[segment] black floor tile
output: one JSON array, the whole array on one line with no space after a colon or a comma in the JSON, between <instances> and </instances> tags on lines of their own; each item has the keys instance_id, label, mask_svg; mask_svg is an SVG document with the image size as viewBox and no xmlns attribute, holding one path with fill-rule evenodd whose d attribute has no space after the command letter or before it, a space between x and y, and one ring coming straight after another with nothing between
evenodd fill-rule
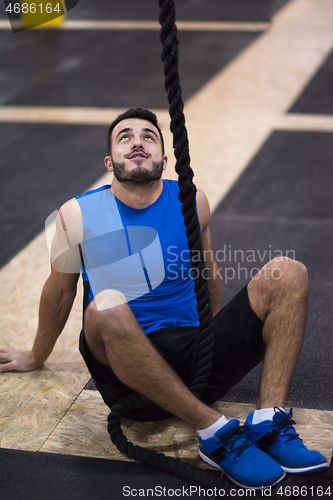
<instances>
[{"instance_id":1,"label":"black floor tile","mask_svg":"<svg viewBox=\"0 0 333 500\"><path fill-rule=\"evenodd\" d=\"M229 293L233 294L237 290L246 284L265 263L274 258L284 255L304 263L307 267L313 283L321 283L332 282L331 271L333 267L333 255L331 251L333 247L333 220L320 224L306 223L295 221L280 222L270 218L260 221L240 221L233 218L227 218L223 219L213 215L210 224L216 260L219 268L223 283L222 287L224 300L229 299ZM228 292L229 286L233 289Z\"/></svg>"},{"instance_id":2,"label":"black floor tile","mask_svg":"<svg viewBox=\"0 0 333 500\"><path fill-rule=\"evenodd\" d=\"M272 134L227 195L217 209L215 213L240 214L249 216L315 218L333 218L333 202L332 198L333 172L331 161L333 153L333 134L327 133L277 131Z\"/></svg>"},{"instance_id":3,"label":"black floor tile","mask_svg":"<svg viewBox=\"0 0 333 500\"><path fill-rule=\"evenodd\" d=\"M2 124L0 126L1 141L0 146L0 241L0 266L4 265L11 258L44 228L45 219L64 202L86 190L94 181L106 172L103 162L104 157L107 153L106 148L107 127L62 125L28 124Z\"/></svg>"},{"instance_id":4,"label":"black floor tile","mask_svg":"<svg viewBox=\"0 0 333 500\"><path fill-rule=\"evenodd\" d=\"M161 45L158 31L27 31L14 34L0 31L0 57L3 62L0 84L0 104L62 106L84 106L127 107L137 106L159 108L167 108L168 104L164 86L163 64L161 60ZM192 32L183 32L179 34L180 44L180 71L183 99L187 99L200 88L257 37L258 33Z\"/></svg>"},{"instance_id":5,"label":"black floor tile","mask_svg":"<svg viewBox=\"0 0 333 500\"><path fill-rule=\"evenodd\" d=\"M251 0L251 3L247 0L206 0L202 1L194 0L176 0L177 19L188 20L208 20L247 21L269 21L278 9L288 2L288 0ZM140 0L140 8L138 8L138 0L100 0L96 1L90 0L80 0L76 7L68 13L68 19L109 20L158 20L159 10L159 4L158 0ZM3 2L0 3L0 18L7 18Z\"/></svg>"},{"instance_id":6,"label":"black floor tile","mask_svg":"<svg viewBox=\"0 0 333 500\"><path fill-rule=\"evenodd\" d=\"M166 473L145 464L103 459L6 449L0 449L1 470L0 475L0 494L2 500L41 500L45 498L49 500L121 500L127 497L132 499L146 497L156 500L160 498L211 498L230 497L239 498L250 496L260 497L281 498L281 491L302 491L302 498L312 498L311 491L327 494L332 475L332 466L326 471L315 475L306 473L302 477L288 476L275 487L265 490L269 495L240 488L230 481L226 475L214 470L207 470L205 484L198 485L199 479L199 471L192 471L193 483L171 473ZM178 467L182 475L189 474L188 469ZM311 495L305 495L309 491Z\"/></svg>"},{"instance_id":7,"label":"black floor tile","mask_svg":"<svg viewBox=\"0 0 333 500\"><path fill-rule=\"evenodd\" d=\"M215 21L219 20L236 21L269 21L273 14L289 0L251 0L251 3L247 0L206 0L203 2L195 0L175 0L177 20L211 20ZM137 8L137 0L126 0L126 2L120 0L104 1L96 3L80 0L79 4L70 14L71 18L97 19L134 19L138 20L142 19L157 20L159 13L158 0L140 0L140 9Z\"/></svg>"},{"instance_id":8,"label":"black floor tile","mask_svg":"<svg viewBox=\"0 0 333 500\"><path fill-rule=\"evenodd\" d=\"M200 498L199 492L192 483L174 475L159 471L147 465L122 461L47 453L0 449L1 468L0 473L0 494L2 500L41 500L45 498L49 500L121 500L127 497L132 498L145 496L156 500L161 497L169 498L168 491L187 492L183 495L196 499ZM230 487L228 480L225 485ZM191 486L192 490L191 496L189 493ZM171 494L177 497L177 493Z\"/></svg>"},{"instance_id":9,"label":"black floor tile","mask_svg":"<svg viewBox=\"0 0 333 500\"><path fill-rule=\"evenodd\" d=\"M324 63L298 98L289 111L291 113L303 113L314 114L333 115L332 83L333 81L333 50Z\"/></svg>"}]
</instances>

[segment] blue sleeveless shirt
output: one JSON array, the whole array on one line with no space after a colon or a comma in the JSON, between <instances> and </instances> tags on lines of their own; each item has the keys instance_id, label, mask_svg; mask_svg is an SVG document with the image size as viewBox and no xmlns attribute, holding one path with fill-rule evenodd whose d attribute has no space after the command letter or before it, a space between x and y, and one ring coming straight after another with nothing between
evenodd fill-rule
<instances>
[{"instance_id":1,"label":"blue sleeveless shirt","mask_svg":"<svg viewBox=\"0 0 333 500\"><path fill-rule=\"evenodd\" d=\"M163 180L163 190L158 199L151 205L143 209L137 209L127 206L113 195L110 184L96 190L90 191L81 196L76 197L82 213L83 225L82 255L83 259L83 280L88 281L90 286L89 302L101 291L107 289L116 289L123 293L139 323L146 333L162 328L178 326L198 326L197 305L191 273L190 255L187 243L184 221L181 212L181 204L178 198L179 187L176 181Z\"/></svg>"}]
</instances>

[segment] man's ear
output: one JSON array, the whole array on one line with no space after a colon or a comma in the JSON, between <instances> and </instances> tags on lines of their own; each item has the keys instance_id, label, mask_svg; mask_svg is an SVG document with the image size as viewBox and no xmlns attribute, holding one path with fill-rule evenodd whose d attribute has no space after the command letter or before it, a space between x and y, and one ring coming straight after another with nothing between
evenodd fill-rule
<instances>
[{"instance_id":1,"label":"man's ear","mask_svg":"<svg viewBox=\"0 0 333 500\"><path fill-rule=\"evenodd\" d=\"M111 172L113 171L113 166L111 156L106 156L104 160L104 163L108 171Z\"/></svg>"},{"instance_id":2,"label":"man's ear","mask_svg":"<svg viewBox=\"0 0 333 500\"><path fill-rule=\"evenodd\" d=\"M166 170L167 166L167 163L168 159L166 155L164 155L163 158L163 170Z\"/></svg>"}]
</instances>

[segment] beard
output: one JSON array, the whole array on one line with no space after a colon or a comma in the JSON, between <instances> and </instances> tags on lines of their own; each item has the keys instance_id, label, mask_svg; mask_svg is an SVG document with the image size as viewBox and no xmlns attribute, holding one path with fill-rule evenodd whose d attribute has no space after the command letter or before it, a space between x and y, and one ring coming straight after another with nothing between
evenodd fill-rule
<instances>
[{"instance_id":1,"label":"beard","mask_svg":"<svg viewBox=\"0 0 333 500\"><path fill-rule=\"evenodd\" d=\"M132 184L135 185L146 185L161 178L163 171L163 160L160 162L152 162L152 170L149 170L139 164L142 162L138 162L137 167L135 169L128 171L125 168L125 162L119 163L113 162L113 172L116 178L119 182Z\"/></svg>"}]
</instances>

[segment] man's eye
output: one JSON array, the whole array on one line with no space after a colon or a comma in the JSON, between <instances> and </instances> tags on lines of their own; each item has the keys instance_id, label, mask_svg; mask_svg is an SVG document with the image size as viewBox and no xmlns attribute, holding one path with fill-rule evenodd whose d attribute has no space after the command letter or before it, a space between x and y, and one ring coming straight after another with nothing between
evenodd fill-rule
<instances>
[{"instance_id":1,"label":"man's eye","mask_svg":"<svg viewBox=\"0 0 333 500\"><path fill-rule=\"evenodd\" d=\"M130 137L127 135L125 135L120 138L121 141L125 139L128 139Z\"/></svg>"},{"instance_id":2,"label":"man's eye","mask_svg":"<svg viewBox=\"0 0 333 500\"><path fill-rule=\"evenodd\" d=\"M149 135L145 136L146 139L150 139L153 140L153 137Z\"/></svg>"}]
</instances>

